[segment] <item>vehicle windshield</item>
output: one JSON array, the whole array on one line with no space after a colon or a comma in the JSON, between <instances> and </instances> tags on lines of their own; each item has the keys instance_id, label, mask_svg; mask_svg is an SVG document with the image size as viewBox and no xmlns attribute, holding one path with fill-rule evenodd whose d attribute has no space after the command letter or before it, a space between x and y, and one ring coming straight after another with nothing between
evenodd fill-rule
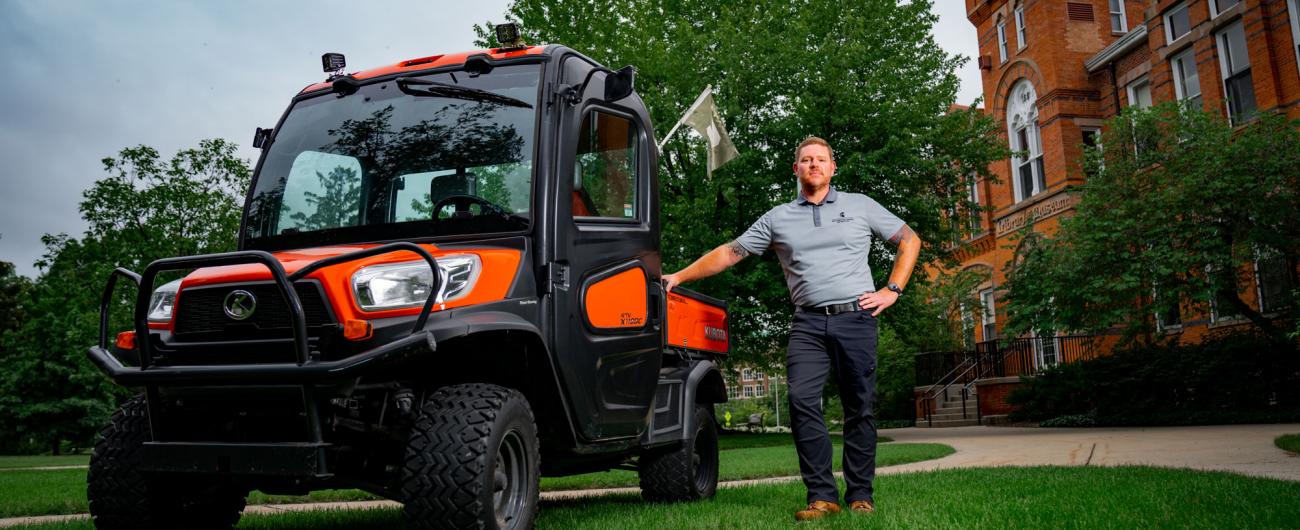
<instances>
[{"instance_id":1,"label":"vehicle windshield","mask_svg":"<svg viewBox=\"0 0 1300 530\"><path fill-rule=\"evenodd\" d=\"M366 85L346 96L327 94L297 102L276 132L257 177L251 196L245 228L250 248L290 248L323 244L521 231L529 227L534 133L540 65L500 66L478 76L459 71L404 78Z\"/></svg>"}]
</instances>

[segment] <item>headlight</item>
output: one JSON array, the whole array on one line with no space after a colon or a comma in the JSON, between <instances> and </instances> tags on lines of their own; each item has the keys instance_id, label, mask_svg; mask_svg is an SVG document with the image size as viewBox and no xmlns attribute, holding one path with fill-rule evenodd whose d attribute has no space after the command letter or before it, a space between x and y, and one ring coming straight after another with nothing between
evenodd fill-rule
<instances>
[{"instance_id":1,"label":"headlight","mask_svg":"<svg viewBox=\"0 0 1300 530\"><path fill-rule=\"evenodd\" d=\"M354 295L363 311L372 311L422 306L428 297L433 283L430 268L425 261L378 265L361 269L352 278ZM435 298L435 303L442 303L460 298L468 294L478 277L482 265L477 255L450 255L436 258L439 271L439 291Z\"/></svg>"},{"instance_id":2,"label":"headlight","mask_svg":"<svg viewBox=\"0 0 1300 530\"><path fill-rule=\"evenodd\" d=\"M152 322L168 322L172 317L175 304L176 294L181 283L180 279L167 283L157 288L152 294L149 306L148 316L148 320Z\"/></svg>"}]
</instances>

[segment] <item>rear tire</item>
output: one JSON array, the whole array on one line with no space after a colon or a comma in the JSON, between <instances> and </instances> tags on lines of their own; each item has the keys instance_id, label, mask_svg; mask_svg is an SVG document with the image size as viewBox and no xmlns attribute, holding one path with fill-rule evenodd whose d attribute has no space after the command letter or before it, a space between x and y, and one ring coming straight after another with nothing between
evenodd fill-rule
<instances>
[{"instance_id":1,"label":"rear tire","mask_svg":"<svg viewBox=\"0 0 1300 530\"><path fill-rule=\"evenodd\" d=\"M656 502L692 501L712 497L716 492L718 480L718 436L711 408L704 405L697 405L692 427L693 435L671 451L648 452L641 455L639 468L640 486L644 500Z\"/></svg>"},{"instance_id":2,"label":"rear tire","mask_svg":"<svg viewBox=\"0 0 1300 530\"><path fill-rule=\"evenodd\" d=\"M440 388L424 406L411 432L406 452L402 484L405 515L414 529L531 529L536 512L540 478L538 444L534 418L527 400L520 392L495 385L469 384Z\"/></svg>"},{"instance_id":3,"label":"rear tire","mask_svg":"<svg viewBox=\"0 0 1300 530\"><path fill-rule=\"evenodd\" d=\"M184 476L162 477L147 475L138 471L142 462L141 447L150 437L146 403L142 397L136 397L123 404L97 438L89 464L87 493L90 511L95 527L100 530L133 529L229 529L238 522L245 507L245 490L223 481Z\"/></svg>"}]
</instances>

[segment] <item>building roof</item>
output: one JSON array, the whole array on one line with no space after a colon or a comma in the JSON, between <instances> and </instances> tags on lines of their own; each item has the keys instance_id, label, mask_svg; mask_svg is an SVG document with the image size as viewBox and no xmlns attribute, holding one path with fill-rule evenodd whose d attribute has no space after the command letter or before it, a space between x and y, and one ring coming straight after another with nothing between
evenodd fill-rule
<instances>
[{"instance_id":1,"label":"building roof","mask_svg":"<svg viewBox=\"0 0 1300 530\"><path fill-rule=\"evenodd\" d=\"M437 55L407 60L391 65L369 69L351 74L354 79L362 80L407 71L416 71L461 64L470 56L484 54L495 60L530 55L543 54L547 46L531 46L517 49L505 49L499 48ZM300 92L304 93L330 87L330 82L319 82L305 88Z\"/></svg>"},{"instance_id":2,"label":"building roof","mask_svg":"<svg viewBox=\"0 0 1300 530\"><path fill-rule=\"evenodd\" d=\"M1126 34L1096 54L1085 62L1085 67L1089 73L1094 73L1138 46L1147 43L1147 29L1144 23L1135 27Z\"/></svg>"}]
</instances>

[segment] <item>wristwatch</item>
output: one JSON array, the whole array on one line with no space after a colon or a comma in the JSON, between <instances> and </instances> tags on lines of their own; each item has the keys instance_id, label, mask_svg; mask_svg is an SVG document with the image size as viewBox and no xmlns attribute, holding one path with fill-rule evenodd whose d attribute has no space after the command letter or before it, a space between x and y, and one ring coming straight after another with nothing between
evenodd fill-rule
<instances>
[{"instance_id":1,"label":"wristwatch","mask_svg":"<svg viewBox=\"0 0 1300 530\"><path fill-rule=\"evenodd\" d=\"M887 289L892 291L896 293L899 297L903 297L903 289L895 283L890 282L887 286Z\"/></svg>"}]
</instances>

